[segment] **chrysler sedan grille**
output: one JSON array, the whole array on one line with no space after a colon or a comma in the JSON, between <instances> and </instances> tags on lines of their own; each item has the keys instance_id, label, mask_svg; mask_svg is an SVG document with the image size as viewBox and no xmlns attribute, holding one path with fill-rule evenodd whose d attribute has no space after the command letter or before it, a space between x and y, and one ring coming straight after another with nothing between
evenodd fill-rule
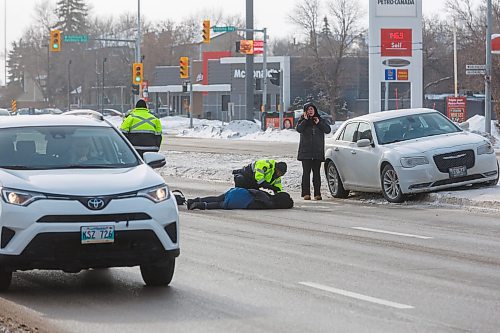
<instances>
[{"instance_id":1,"label":"chrysler sedan grille","mask_svg":"<svg viewBox=\"0 0 500 333\"><path fill-rule=\"evenodd\" d=\"M449 153L437 155L433 157L434 161L440 172L444 173L448 173L450 168L464 166L468 169L474 167L475 163L475 156L473 150L465 150Z\"/></svg>"}]
</instances>

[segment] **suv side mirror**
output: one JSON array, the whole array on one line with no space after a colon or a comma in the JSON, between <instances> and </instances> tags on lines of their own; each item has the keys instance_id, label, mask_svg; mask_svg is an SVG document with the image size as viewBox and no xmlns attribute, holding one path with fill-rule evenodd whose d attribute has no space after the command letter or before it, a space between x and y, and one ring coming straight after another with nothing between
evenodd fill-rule
<instances>
[{"instance_id":1,"label":"suv side mirror","mask_svg":"<svg viewBox=\"0 0 500 333\"><path fill-rule=\"evenodd\" d=\"M154 152L145 152L143 155L144 162L153 168L160 168L166 165L166 161L164 156L162 154Z\"/></svg>"},{"instance_id":2,"label":"suv side mirror","mask_svg":"<svg viewBox=\"0 0 500 333\"><path fill-rule=\"evenodd\" d=\"M372 144L372 142L368 139L361 139L357 141L357 146L361 148L371 146Z\"/></svg>"}]
</instances>

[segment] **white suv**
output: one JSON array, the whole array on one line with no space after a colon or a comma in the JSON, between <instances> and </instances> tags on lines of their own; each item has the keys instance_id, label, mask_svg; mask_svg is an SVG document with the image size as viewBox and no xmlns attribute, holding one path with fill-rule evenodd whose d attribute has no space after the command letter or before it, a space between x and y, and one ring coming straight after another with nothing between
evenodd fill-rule
<instances>
[{"instance_id":1,"label":"white suv","mask_svg":"<svg viewBox=\"0 0 500 333\"><path fill-rule=\"evenodd\" d=\"M125 137L111 124L95 113L88 112L90 116L75 115L3 117L0 122L0 290L6 290L10 285L13 272L17 270L46 269L58 269L68 272L78 272L83 269L128 266L139 266L145 285L169 285L174 272L175 259L179 254L179 218L176 202L163 178L152 169L166 165L164 156L157 153L144 153L144 162Z\"/></svg>"}]
</instances>

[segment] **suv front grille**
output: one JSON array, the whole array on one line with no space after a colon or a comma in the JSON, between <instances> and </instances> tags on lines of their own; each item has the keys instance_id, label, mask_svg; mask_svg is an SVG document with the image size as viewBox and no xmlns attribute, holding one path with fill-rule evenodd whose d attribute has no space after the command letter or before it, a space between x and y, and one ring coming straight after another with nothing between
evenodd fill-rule
<instances>
[{"instance_id":1,"label":"suv front grille","mask_svg":"<svg viewBox=\"0 0 500 333\"><path fill-rule=\"evenodd\" d=\"M151 220L151 216L145 213L125 213L121 214L106 214L84 215L46 215L37 220L38 223L64 223L97 222L119 222L128 221L147 220Z\"/></svg>"},{"instance_id":2,"label":"suv front grille","mask_svg":"<svg viewBox=\"0 0 500 333\"><path fill-rule=\"evenodd\" d=\"M464 150L460 151L437 155L433 157L434 161L440 172L444 173L448 173L450 168L455 167L464 166L468 169L474 167L475 163L475 156L473 150Z\"/></svg>"}]
</instances>

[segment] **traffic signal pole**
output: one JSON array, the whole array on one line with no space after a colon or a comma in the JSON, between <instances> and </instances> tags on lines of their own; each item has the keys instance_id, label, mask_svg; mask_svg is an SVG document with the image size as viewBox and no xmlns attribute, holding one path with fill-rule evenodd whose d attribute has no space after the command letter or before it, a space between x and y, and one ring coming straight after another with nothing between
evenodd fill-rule
<instances>
[{"instance_id":1,"label":"traffic signal pole","mask_svg":"<svg viewBox=\"0 0 500 333\"><path fill-rule=\"evenodd\" d=\"M254 56L247 54L246 57L245 71L246 73L245 79L246 89L246 110L245 119L248 120L253 121L254 117L253 115L254 105ZM254 25L253 24L253 0L246 0L246 40L253 40L254 35L253 32Z\"/></svg>"},{"instance_id":2,"label":"traffic signal pole","mask_svg":"<svg viewBox=\"0 0 500 333\"><path fill-rule=\"evenodd\" d=\"M267 102L267 28L264 28L263 31L264 36L263 45L264 49L263 58L263 96L262 100L263 108L262 112L266 112Z\"/></svg>"},{"instance_id":3,"label":"traffic signal pole","mask_svg":"<svg viewBox=\"0 0 500 333\"><path fill-rule=\"evenodd\" d=\"M192 116L193 110L193 84L191 78L189 81L190 92L189 90L189 112L190 124L189 128L193 128L193 114Z\"/></svg>"},{"instance_id":4,"label":"traffic signal pole","mask_svg":"<svg viewBox=\"0 0 500 333\"><path fill-rule=\"evenodd\" d=\"M136 59L136 63L142 62L141 59L141 21L140 14L141 16L140 5L140 0L138 0L137 22L137 34L135 44L136 42L136 56L135 54ZM134 105L136 104L139 99L140 95L134 95ZM139 87L139 91L140 93L140 89Z\"/></svg>"},{"instance_id":5,"label":"traffic signal pole","mask_svg":"<svg viewBox=\"0 0 500 333\"><path fill-rule=\"evenodd\" d=\"M492 22L493 24L492 15L492 0L487 0L487 20L486 43L486 63L485 86L485 131L491 135L491 84L492 62L491 50L492 46Z\"/></svg>"}]
</instances>

